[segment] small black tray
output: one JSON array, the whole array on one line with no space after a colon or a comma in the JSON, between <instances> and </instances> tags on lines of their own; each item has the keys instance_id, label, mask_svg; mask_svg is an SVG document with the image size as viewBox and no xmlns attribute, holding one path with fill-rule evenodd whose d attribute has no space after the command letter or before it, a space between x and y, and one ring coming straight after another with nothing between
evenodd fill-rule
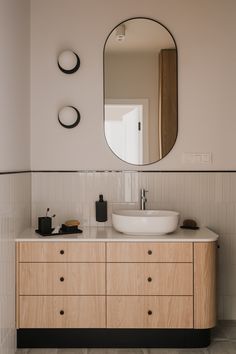
<instances>
[{"instance_id":1,"label":"small black tray","mask_svg":"<svg viewBox=\"0 0 236 354\"><path fill-rule=\"evenodd\" d=\"M58 233L52 234L52 233L54 229L53 227L51 230L51 233L44 234L42 233L37 229L36 228L35 232L42 236L54 236L63 235L76 234L84 232L80 229L74 230L75 231L65 232L60 229Z\"/></svg>"},{"instance_id":2,"label":"small black tray","mask_svg":"<svg viewBox=\"0 0 236 354\"><path fill-rule=\"evenodd\" d=\"M197 227L185 226L180 226L180 228L185 229L196 230L200 228L196 226Z\"/></svg>"}]
</instances>

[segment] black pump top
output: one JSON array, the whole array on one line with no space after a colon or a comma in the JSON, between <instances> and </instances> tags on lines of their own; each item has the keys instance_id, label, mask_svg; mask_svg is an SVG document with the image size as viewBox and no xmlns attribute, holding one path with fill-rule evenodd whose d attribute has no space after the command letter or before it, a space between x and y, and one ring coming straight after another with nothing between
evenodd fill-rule
<instances>
[{"instance_id":1,"label":"black pump top","mask_svg":"<svg viewBox=\"0 0 236 354\"><path fill-rule=\"evenodd\" d=\"M101 193L99 196L99 202L103 202L104 200L103 199L103 195Z\"/></svg>"}]
</instances>

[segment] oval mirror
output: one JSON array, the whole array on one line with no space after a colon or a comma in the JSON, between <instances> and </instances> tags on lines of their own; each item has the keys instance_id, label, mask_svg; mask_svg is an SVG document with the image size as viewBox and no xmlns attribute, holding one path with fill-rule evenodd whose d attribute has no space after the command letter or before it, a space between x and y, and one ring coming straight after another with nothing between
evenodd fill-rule
<instances>
[{"instance_id":1,"label":"oval mirror","mask_svg":"<svg viewBox=\"0 0 236 354\"><path fill-rule=\"evenodd\" d=\"M173 37L166 27L154 20L145 18L134 18L123 22L114 28L107 39L104 48L104 121L105 137L110 148L119 158L129 163L139 165L151 164L158 161L168 154L174 145L176 140L178 127L177 92L177 47Z\"/></svg>"}]
</instances>

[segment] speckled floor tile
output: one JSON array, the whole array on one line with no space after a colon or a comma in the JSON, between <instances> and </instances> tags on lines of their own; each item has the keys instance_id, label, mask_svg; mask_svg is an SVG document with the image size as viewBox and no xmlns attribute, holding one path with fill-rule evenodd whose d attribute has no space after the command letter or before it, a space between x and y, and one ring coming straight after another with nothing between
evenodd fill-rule
<instances>
[{"instance_id":1,"label":"speckled floor tile","mask_svg":"<svg viewBox=\"0 0 236 354\"><path fill-rule=\"evenodd\" d=\"M38 349L29 349L27 353L28 354L57 354L58 350L56 349L40 349L36 348ZM18 352L16 353L18 354Z\"/></svg>"},{"instance_id":2,"label":"speckled floor tile","mask_svg":"<svg viewBox=\"0 0 236 354\"><path fill-rule=\"evenodd\" d=\"M177 350L177 354L207 354L207 350L204 348L205 349L201 349L195 348L197 349L179 349Z\"/></svg>"},{"instance_id":3,"label":"speckled floor tile","mask_svg":"<svg viewBox=\"0 0 236 354\"><path fill-rule=\"evenodd\" d=\"M236 321L220 321L218 326L212 330L212 337L213 341L220 341L231 340L236 341Z\"/></svg>"},{"instance_id":4,"label":"speckled floor tile","mask_svg":"<svg viewBox=\"0 0 236 354\"><path fill-rule=\"evenodd\" d=\"M88 354L88 349L84 348L86 349L77 348L79 349L58 349L58 350L57 354Z\"/></svg>"},{"instance_id":5,"label":"speckled floor tile","mask_svg":"<svg viewBox=\"0 0 236 354\"><path fill-rule=\"evenodd\" d=\"M236 322L234 320L235 324L235 325L231 326L227 325L228 326L222 326L220 327L222 330L224 334L226 339L232 340L236 340Z\"/></svg>"},{"instance_id":6,"label":"speckled floor tile","mask_svg":"<svg viewBox=\"0 0 236 354\"><path fill-rule=\"evenodd\" d=\"M226 341L225 342L221 341L215 341L217 342L212 342L210 346L209 346L207 350L207 354L236 354L236 342Z\"/></svg>"},{"instance_id":7,"label":"speckled floor tile","mask_svg":"<svg viewBox=\"0 0 236 354\"><path fill-rule=\"evenodd\" d=\"M176 349L170 349L154 348L152 349L148 349L148 354L178 354L178 350Z\"/></svg>"},{"instance_id":8,"label":"speckled floor tile","mask_svg":"<svg viewBox=\"0 0 236 354\"><path fill-rule=\"evenodd\" d=\"M106 349L100 348L102 349L90 349L88 350L88 354L145 354L148 352L144 349L134 348L135 349L130 348L128 349L124 348L116 349Z\"/></svg>"}]
</instances>

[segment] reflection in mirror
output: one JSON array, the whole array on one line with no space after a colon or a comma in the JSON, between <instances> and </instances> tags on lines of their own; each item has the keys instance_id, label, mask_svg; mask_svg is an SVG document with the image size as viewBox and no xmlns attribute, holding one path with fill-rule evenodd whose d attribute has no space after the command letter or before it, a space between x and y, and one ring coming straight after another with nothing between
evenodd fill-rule
<instances>
[{"instance_id":1,"label":"reflection in mirror","mask_svg":"<svg viewBox=\"0 0 236 354\"><path fill-rule=\"evenodd\" d=\"M166 28L154 20L143 18L134 18L126 21L116 27L109 36L106 42L104 50L104 109L105 121L104 126L106 139L112 151L121 159L132 164L143 165L153 163L167 155L174 145L177 135L177 51L174 39Z\"/></svg>"}]
</instances>

